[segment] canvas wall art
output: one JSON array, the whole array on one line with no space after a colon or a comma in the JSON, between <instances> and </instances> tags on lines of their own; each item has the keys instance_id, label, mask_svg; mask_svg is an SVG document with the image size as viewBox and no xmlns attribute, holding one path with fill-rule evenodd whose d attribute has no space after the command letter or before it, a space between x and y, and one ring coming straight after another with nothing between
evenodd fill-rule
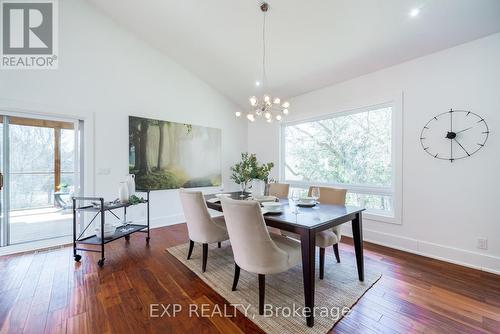
<instances>
[{"instance_id":1,"label":"canvas wall art","mask_svg":"<svg viewBox=\"0 0 500 334\"><path fill-rule=\"evenodd\" d=\"M217 186L221 185L221 129L219 129L180 123L129 116L129 170L131 174L135 174L136 185L137 189L148 189L152 190Z\"/></svg>"}]
</instances>

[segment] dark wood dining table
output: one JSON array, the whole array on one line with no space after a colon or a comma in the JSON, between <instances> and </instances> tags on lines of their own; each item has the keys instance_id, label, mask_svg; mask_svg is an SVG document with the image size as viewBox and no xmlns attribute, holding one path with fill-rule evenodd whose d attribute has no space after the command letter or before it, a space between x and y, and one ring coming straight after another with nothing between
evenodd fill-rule
<instances>
[{"instance_id":1,"label":"dark wood dining table","mask_svg":"<svg viewBox=\"0 0 500 334\"><path fill-rule=\"evenodd\" d=\"M364 268L363 247L362 224L362 212L366 209L358 207L338 205L333 205L321 203L314 208L298 208L298 213L295 213L295 205L290 205L286 199L280 199L283 204L283 212L278 214L264 214L266 225L268 226L295 233L300 235L301 246L304 290L306 322L309 327L314 326L314 305L315 283L315 259L316 233L348 222L352 222L352 232L357 264L358 277L360 281L364 281ZM229 193L232 199L247 200L251 195L245 192L241 198L242 192ZM214 202L206 201L207 207L222 212L222 207L220 202ZM204 196L206 200L217 197L214 194Z\"/></svg>"}]
</instances>

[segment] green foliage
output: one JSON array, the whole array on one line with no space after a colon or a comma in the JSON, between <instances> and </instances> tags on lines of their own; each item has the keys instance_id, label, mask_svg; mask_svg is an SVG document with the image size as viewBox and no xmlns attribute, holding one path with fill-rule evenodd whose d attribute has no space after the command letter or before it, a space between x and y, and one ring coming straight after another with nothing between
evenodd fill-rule
<instances>
[{"instance_id":1,"label":"green foliage","mask_svg":"<svg viewBox=\"0 0 500 334\"><path fill-rule=\"evenodd\" d=\"M185 188L204 187L210 187L215 185L210 178L193 178L195 179L191 179L184 183L183 186Z\"/></svg>"},{"instance_id":2,"label":"green foliage","mask_svg":"<svg viewBox=\"0 0 500 334\"><path fill-rule=\"evenodd\" d=\"M288 180L378 186L389 187L392 183L392 133L391 108L381 108L381 109L311 122L285 127L285 178Z\"/></svg>"},{"instance_id":3,"label":"green foliage","mask_svg":"<svg viewBox=\"0 0 500 334\"><path fill-rule=\"evenodd\" d=\"M174 189L179 188L185 183L185 179L177 175L174 172L166 170L153 170L146 174L136 174L136 183L138 188L141 189L159 190L160 189Z\"/></svg>"},{"instance_id":4,"label":"green foliage","mask_svg":"<svg viewBox=\"0 0 500 334\"><path fill-rule=\"evenodd\" d=\"M255 154L250 154L246 152L241 154L241 161L230 168L231 172L231 178L236 184L246 183L253 179L257 179L267 181L270 172L274 165L272 162L264 164L260 166L258 162Z\"/></svg>"},{"instance_id":5,"label":"green foliage","mask_svg":"<svg viewBox=\"0 0 500 334\"><path fill-rule=\"evenodd\" d=\"M133 195L129 197L129 199L128 203L132 205L139 204L139 203L143 203L146 201L142 198L137 197L139 196Z\"/></svg>"}]
</instances>

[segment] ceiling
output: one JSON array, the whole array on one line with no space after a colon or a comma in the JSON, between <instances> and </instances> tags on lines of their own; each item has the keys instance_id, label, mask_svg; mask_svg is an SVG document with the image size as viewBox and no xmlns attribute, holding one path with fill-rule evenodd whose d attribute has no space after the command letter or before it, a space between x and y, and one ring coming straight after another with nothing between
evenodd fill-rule
<instances>
[{"instance_id":1,"label":"ceiling","mask_svg":"<svg viewBox=\"0 0 500 334\"><path fill-rule=\"evenodd\" d=\"M291 97L466 42L500 31L500 0L269 0L270 8L267 18L268 35L267 52L267 91L281 97ZM258 0L142 0L88 0L115 20L195 74L239 105L247 107L247 99L251 95L260 93L254 82L261 79L262 19ZM410 17L409 12L414 8L421 8L418 17Z\"/></svg>"}]
</instances>

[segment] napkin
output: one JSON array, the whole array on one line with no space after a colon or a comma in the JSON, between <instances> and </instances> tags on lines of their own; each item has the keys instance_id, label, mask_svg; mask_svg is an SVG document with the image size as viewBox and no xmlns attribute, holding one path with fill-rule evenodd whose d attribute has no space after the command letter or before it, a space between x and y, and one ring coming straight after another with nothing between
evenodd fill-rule
<instances>
[{"instance_id":1,"label":"napkin","mask_svg":"<svg viewBox=\"0 0 500 334\"><path fill-rule=\"evenodd\" d=\"M215 198L217 197L213 198L207 199L207 202L214 203L220 202L220 198Z\"/></svg>"}]
</instances>

